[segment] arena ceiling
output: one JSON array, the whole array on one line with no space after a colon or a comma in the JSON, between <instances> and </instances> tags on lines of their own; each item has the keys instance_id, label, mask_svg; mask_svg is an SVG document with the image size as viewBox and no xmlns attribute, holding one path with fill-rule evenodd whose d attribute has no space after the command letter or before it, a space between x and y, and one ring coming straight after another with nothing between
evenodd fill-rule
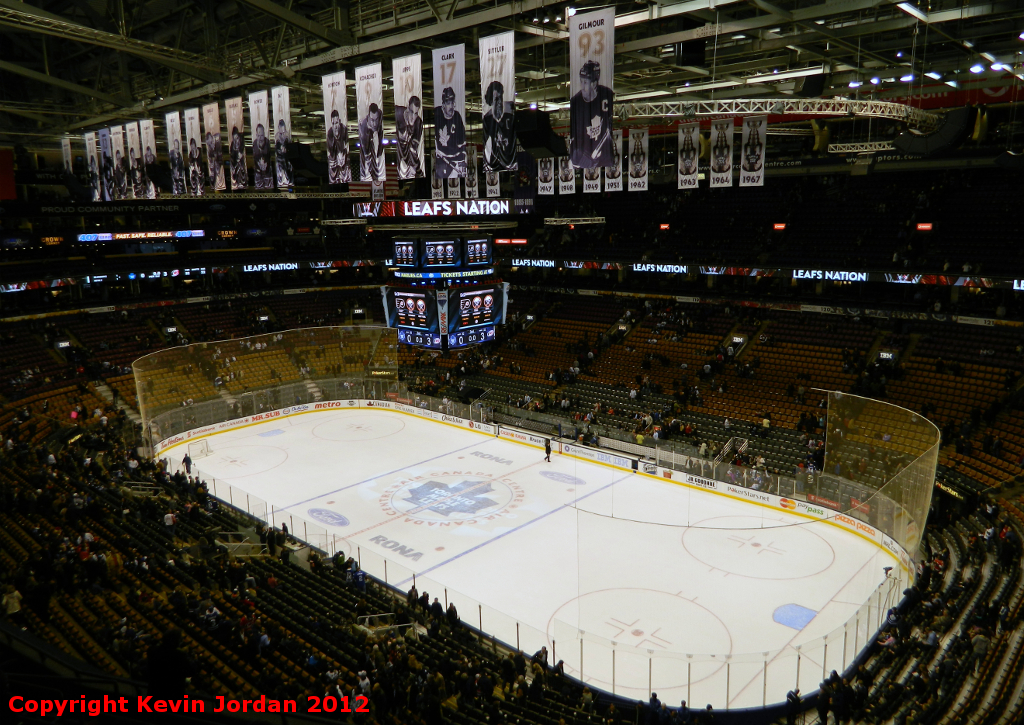
<instances>
[{"instance_id":1,"label":"arena ceiling","mask_svg":"<svg viewBox=\"0 0 1024 725\"><path fill-rule=\"evenodd\" d=\"M51 147L63 133L79 133L113 123L151 117L161 126L164 113L283 84L292 87L293 133L298 141L317 142L323 137L321 75L381 60L387 73L391 57L466 42L468 99L478 98L477 38L496 32L515 29L518 103L558 112L567 106L569 81L566 13L600 7L600 3L498 2L477 0L257 0L33 0L34 4L0 0L0 143ZM820 96L896 100L921 93L923 85L968 89L1021 86L1024 99L1024 0L916 3L879 0L690 0L679 2L617 2L615 87L621 120L629 121L632 102L671 102L716 99L791 99L823 81ZM424 72L424 95L432 97L429 67Z\"/></svg>"}]
</instances>

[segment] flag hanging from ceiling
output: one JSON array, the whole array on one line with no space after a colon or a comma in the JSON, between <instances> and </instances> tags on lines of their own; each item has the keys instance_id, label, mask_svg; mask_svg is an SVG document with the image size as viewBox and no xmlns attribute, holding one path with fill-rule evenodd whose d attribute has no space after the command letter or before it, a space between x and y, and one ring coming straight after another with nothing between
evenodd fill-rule
<instances>
[{"instance_id":1,"label":"flag hanging from ceiling","mask_svg":"<svg viewBox=\"0 0 1024 725\"><path fill-rule=\"evenodd\" d=\"M352 182L349 160L349 140L346 77L346 73L343 71L322 77L322 89L324 105L328 167L328 183L333 185Z\"/></svg>"},{"instance_id":2,"label":"flag hanging from ceiling","mask_svg":"<svg viewBox=\"0 0 1024 725\"><path fill-rule=\"evenodd\" d=\"M201 149L202 143L199 112L199 108L185 109L184 116L187 150L186 163L187 167L186 180L188 192L196 196L201 196L205 193L205 189L207 173L203 166Z\"/></svg>"},{"instance_id":3,"label":"flag hanging from ceiling","mask_svg":"<svg viewBox=\"0 0 1024 725\"><path fill-rule=\"evenodd\" d=\"M742 132L740 186L763 186L766 144L767 116L761 116L744 118Z\"/></svg>"},{"instance_id":4,"label":"flag hanging from ceiling","mask_svg":"<svg viewBox=\"0 0 1024 725\"><path fill-rule=\"evenodd\" d=\"M612 143L611 164L604 168L604 181L605 191L623 191L622 149L623 139L623 133L621 129L612 131Z\"/></svg>"},{"instance_id":5,"label":"flag hanging from ceiling","mask_svg":"<svg viewBox=\"0 0 1024 725\"><path fill-rule=\"evenodd\" d=\"M422 82L421 55L417 53L406 57L393 59L392 64L394 87L398 179L425 178L423 122Z\"/></svg>"},{"instance_id":6,"label":"flag hanging from ceiling","mask_svg":"<svg viewBox=\"0 0 1024 725\"><path fill-rule=\"evenodd\" d=\"M276 167L276 177L278 188L282 189L294 186L292 165L287 156L287 146L291 141L290 101L289 90L288 86L279 86L272 89L271 94L273 104L275 129L274 136Z\"/></svg>"},{"instance_id":7,"label":"flag hanging from ceiling","mask_svg":"<svg viewBox=\"0 0 1024 725\"><path fill-rule=\"evenodd\" d=\"M732 118L712 121L711 132L710 184L711 188L721 188L733 186L732 171L733 137L734 122Z\"/></svg>"},{"instance_id":8,"label":"flag hanging from ceiling","mask_svg":"<svg viewBox=\"0 0 1024 725\"><path fill-rule=\"evenodd\" d=\"M110 128L110 141L113 154L113 196L115 200L130 199L130 174L125 153L124 130L122 126L116 126Z\"/></svg>"},{"instance_id":9,"label":"flag hanging from ceiling","mask_svg":"<svg viewBox=\"0 0 1024 725\"><path fill-rule=\"evenodd\" d=\"M225 100L226 128L228 133L229 155L230 187L236 191L248 189L248 177L246 153L244 114L242 96Z\"/></svg>"},{"instance_id":10,"label":"flag hanging from ceiling","mask_svg":"<svg viewBox=\"0 0 1024 725\"><path fill-rule=\"evenodd\" d=\"M385 180L386 175L383 142L383 120L382 75L381 64L377 63L356 69L356 88L360 154L360 180L381 183Z\"/></svg>"},{"instance_id":11,"label":"flag hanging from ceiling","mask_svg":"<svg viewBox=\"0 0 1024 725\"><path fill-rule=\"evenodd\" d=\"M559 195L575 194L576 190L576 170L571 161L570 157L558 157L558 169L559 187L558 191Z\"/></svg>"},{"instance_id":12,"label":"flag hanging from ceiling","mask_svg":"<svg viewBox=\"0 0 1024 725\"><path fill-rule=\"evenodd\" d=\"M649 141L647 128L629 129L629 191L648 191L648 172L649 166L648 147Z\"/></svg>"},{"instance_id":13,"label":"flag hanging from ceiling","mask_svg":"<svg viewBox=\"0 0 1024 725\"><path fill-rule=\"evenodd\" d=\"M483 155L485 171L516 170L516 138L514 114L515 88L514 32L510 31L479 39L479 53L482 97Z\"/></svg>"},{"instance_id":14,"label":"flag hanging from ceiling","mask_svg":"<svg viewBox=\"0 0 1024 725\"><path fill-rule=\"evenodd\" d=\"M260 91L249 95L250 126L253 131L252 152L254 160L254 185L257 190L273 190L275 186L275 174L271 159L271 152L269 138L270 133L268 95L267 91Z\"/></svg>"},{"instance_id":15,"label":"flag hanging from ceiling","mask_svg":"<svg viewBox=\"0 0 1024 725\"><path fill-rule=\"evenodd\" d=\"M101 195L101 200L106 201L110 201L115 198L114 169L114 161L109 129L104 128L99 130L98 134L100 150L100 168L101 186L102 190Z\"/></svg>"},{"instance_id":16,"label":"flag hanging from ceiling","mask_svg":"<svg viewBox=\"0 0 1024 725\"><path fill-rule=\"evenodd\" d=\"M89 177L89 185L91 190L90 201L98 201L102 199L102 187L99 158L97 147L97 138L95 132L88 132L83 135L85 147L86 161Z\"/></svg>"},{"instance_id":17,"label":"flag hanging from ceiling","mask_svg":"<svg viewBox=\"0 0 1024 725\"><path fill-rule=\"evenodd\" d=\"M156 186L150 174L150 169L155 169L157 164L155 131L154 122L150 119L144 119L139 122L142 145L142 160L141 167L144 180L144 194L146 199L156 199Z\"/></svg>"},{"instance_id":18,"label":"flag hanging from ceiling","mask_svg":"<svg viewBox=\"0 0 1024 725\"><path fill-rule=\"evenodd\" d=\"M487 198L496 198L500 197L501 190L500 187L500 172L496 171L485 171L486 191Z\"/></svg>"},{"instance_id":19,"label":"flag hanging from ceiling","mask_svg":"<svg viewBox=\"0 0 1024 725\"><path fill-rule=\"evenodd\" d=\"M698 185L698 161L700 153L699 123L687 123L679 126L677 132L678 136L677 183L677 189L696 189Z\"/></svg>"},{"instance_id":20,"label":"flag hanging from ceiling","mask_svg":"<svg viewBox=\"0 0 1024 725\"><path fill-rule=\"evenodd\" d=\"M435 135L435 174L441 178L461 178L466 176L465 78L464 43L440 49L433 50L434 115Z\"/></svg>"},{"instance_id":21,"label":"flag hanging from ceiling","mask_svg":"<svg viewBox=\"0 0 1024 725\"><path fill-rule=\"evenodd\" d=\"M555 161L555 157L543 157L538 159L537 163L538 169L538 195L554 195L555 179L554 171Z\"/></svg>"},{"instance_id":22,"label":"flag hanging from ceiling","mask_svg":"<svg viewBox=\"0 0 1024 725\"><path fill-rule=\"evenodd\" d=\"M176 111L165 115L165 122L167 138L171 179L171 193L176 196L186 194L185 186L186 172L181 139L180 114Z\"/></svg>"},{"instance_id":23,"label":"flag hanging from ceiling","mask_svg":"<svg viewBox=\"0 0 1024 725\"><path fill-rule=\"evenodd\" d=\"M64 171L69 174L73 174L73 163L70 138L65 137L61 139L62 154Z\"/></svg>"},{"instance_id":24,"label":"flag hanging from ceiling","mask_svg":"<svg viewBox=\"0 0 1024 725\"><path fill-rule=\"evenodd\" d=\"M580 168L612 165L612 136L614 89L613 73L614 65L614 30L615 8L613 6L594 12L567 17L570 33L570 152L574 166Z\"/></svg>"}]
</instances>

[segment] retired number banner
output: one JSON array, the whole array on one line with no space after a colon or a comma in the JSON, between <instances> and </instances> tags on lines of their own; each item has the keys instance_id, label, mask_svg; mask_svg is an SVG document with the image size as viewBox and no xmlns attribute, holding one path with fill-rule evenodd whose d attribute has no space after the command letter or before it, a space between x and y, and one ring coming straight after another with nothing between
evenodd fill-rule
<instances>
[{"instance_id":1,"label":"retired number banner","mask_svg":"<svg viewBox=\"0 0 1024 725\"><path fill-rule=\"evenodd\" d=\"M271 93L273 105L275 129L274 133L276 168L276 177L278 188L284 188L293 186L293 176L291 163L287 158L287 146L291 139L290 102L289 88L285 86L279 86L272 89Z\"/></svg>"},{"instance_id":2,"label":"retired number banner","mask_svg":"<svg viewBox=\"0 0 1024 725\"><path fill-rule=\"evenodd\" d=\"M224 169L219 106L216 102L202 107L205 131L205 143L207 154L208 177L211 187L216 191L223 191L227 189Z\"/></svg>"},{"instance_id":3,"label":"retired number banner","mask_svg":"<svg viewBox=\"0 0 1024 725\"><path fill-rule=\"evenodd\" d=\"M555 179L555 157L542 157L537 160L538 174L538 195L554 195Z\"/></svg>"},{"instance_id":4,"label":"retired number banner","mask_svg":"<svg viewBox=\"0 0 1024 725\"><path fill-rule=\"evenodd\" d=\"M144 194L146 199L155 199L157 195L155 183L149 175L151 167L156 167L157 160L155 152L156 148L156 143L154 122L150 119L143 119L139 123L142 145L142 171L144 179Z\"/></svg>"},{"instance_id":5,"label":"retired number banner","mask_svg":"<svg viewBox=\"0 0 1024 725\"><path fill-rule=\"evenodd\" d=\"M356 69L356 86L358 129L360 149L360 181L378 183L384 182L386 176L383 142L382 68L380 62Z\"/></svg>"},{"instance_id":6,"label":"retired number banner","mask_svg":"<svg viewBox=\"0 0 1024 725\"><path fill-rule=\"evenodd\" d=\"M711 133L710 184L711 188L724 188L733 186L732 171L733 137L734 120L730 119L712 121Z\"/></svg>"},{"instance_id":7,"label":"retired number banner","mask_svg":"<svg viewBox=\"0 0 1024 725\"><path fill-rule=\"evenodd\" d=\"M199 109L186 109L184 115L187 144L187 171L186 178L188 191L195 196L201 196L205 193L206 178L207 174L203 167L201 151L202 140L200 128Z\"/></svg>"},{"instance_id":8,"label":"retired number banner","mask_svg":"<svg viewBox=\"0 0 1024 725\"><path fill-rule=\"evenodd\" d=\"M575 194L576 190L576 170L573 165L570 157L558 157L558 172L559 188L558 192L560 195Z\"/></svg>"},{"instance_id":9,"label":"retired number banner","mask_svg":"<svg viewBox=\"0 0 1024 725\"><path fill-rule=\"evenodd\" d=\"M127 146L128 152L129 194L131 198L141 199L145 198L145 180L142 166L141 135L137 121L125 125Z\"/></svg>"},{"instance_id":10,"label":"retired number banner","mask_svg":"<svg viewBox=\"0 0 1024 725\"><path fill-rule=\"evenodd\" d=\"M767 126L767 117L763 116L744 118L742 132L740 186L763 186L765 157L765 145Z\"/></svg>"},{"instance_id":11,"label":"retired number banner","mask_svg":"<svg viewBox=\"0 0 1024 725\"><path fill-rule=\"evenodd\" d=\"M166 128L171 180L171 193L176 196L182 195L186 193L185 179L186 173L183 148L181 138L180 114L176 111L165 115L165 124Z\"/></svg>"},{"instance_id":12,"label":"retired number banner","mask_svg":"<svg viewBox=\"0 0 1024 725\"><path fill-rule=\"evenodd\" d=\"M510 31L480 39L479 48L482 100L482 118L484 145L483 152L485 171L516 170L516 137L514 115L515 85L514 46L514 32Z\"/></svg>"},{"instance_id":13,"label":"retired number banner","mask_svg":"<svg viewBox=\"0 0 1024 725\"><path fill-rule=\"evenodd\" d=\"M416 54L392 60L396 129L398 178L405 180L425 177L425 153L422 97L422 79L421 56Z\"/></svg>"},{"instance_id":14,"label":"retired number banner","mask_svg":"<svg viewBox=\"0 0 1024 725\"><path fill-rule=\"evenodd\" d=\"M73 173L73 163L70 138L65 137L61 139L62 155L64 169L66 173L71 174Z\"/></svg>"},{"instance_id":15,"label":"retired number banner","mask_svg":"<svg viewBox=\"0 0 1024 725\"><path fill-rule=\"evenodd\" d=\"M623 191L622 149L623 141L623 135L622 130L615 130L612 134L612 161L611 165L604 167L604 175L605 179L604 184L605 191Z\"/></svg>"},{"instance_id":16,"label":"retired number banner","mask_svg":"<svg viewBox=\"0 0 1024 725\"><path fill-rule=\"evenodd\" d=\"M130 173L125 153L124 130L122 126L110 127L110 141L113 154L113 196L115 200L130 199Z\"/></svg>"},{"instance_id":17,"label":"retired number banner","mask_svg":"<svg viewBox=\"0 0 1024 725\"><path fill-rule=\"evenodd\" d=\"M322 77L322 91L323 95L328 167L328 183L332 185L352 182L349 160L349 139L346 78L346 73L343 71Z\"/></svg>"},{"instance_id":18,"label":"retired number banner","mask_svg":"<svg viewBox=\"0 0 1024 725\"><path fill-rule=\"evenodd\" d=\"M500 172L494 171L485 171L486 192L487 198L499 198L501 193L500 184Z\"/></svg>"},{"instance_id":19,"label":"retired number banner","mask_svg":"<svg viewBox=\"0 0 1024 725\"><path fill-rule=\"evenodd\" d=\"M257 190L273 190L275 186L275 175L271 159L269 136L270 132L268 95L267 91L260 91L249 95L250 125L253 131L252 151L254 162L254 185Z\"/></svg>"},{"instance_id":20,"label":"retired number banner","mask_svg":"<svg viewBox=\"0 0 1024 725\"><path fill-rule=\"evenodd\" d=\"M83 138L85 146L86 156L86 163L88 168L89 178L89 185L91 190L90 201L100 201L102 198L102 187L99 157L97 150L97 138L95 132L89 132L84 134Z\"/></svg>"},{"instance_id":21,"label":"retired number banner","mask_svg":"<svg viewBox=\"0 0 1024 725\"><path fill-rule=\"evenodd\" d=\"M246 157L245 132L243 104L242 96L225 100L226 126L228 131L230 182L232 190L245 190L248 186L248 175Z\"/></svg>"},{"instance_id":22,"label":"retired number banner","mask_svg":"<svg viewBox=\"0 0 1024 725\"><path fill-rule=\"evenodd\" d=\"M648 187L648 128L629 130L629 191L646 191Z\"/></svg>"},{"instance_id":23,"label":"retired number banner","mask_svg":"<svg viewBox=\"0 0 1024 725\"><path fill-rule=\"evenodd\" d=\"M110 133L109 129L100 129L98 133L100 152L100 172L102 192L101 193L101 200L106 201L110 201L115 198L114 179L114 161Z\"/></svg>"},{"instance_id":24,"label":"retired number banner","mask_svg":"<svg viewBox=\"0 0 1024 725\"><path fill-rule=\"evenodd\" d=\"M574 165L580 169L612 165L612 136L614 89L613 75L614 61L614 28L615 6L594 12L567 17L570 33L570 153Z\"/></svg>"},{"instance_id":25,"label":"retired number banner","mask_svg":"<svg viewBox=\"0 0 1024 725\"><path fill-rule=\"evenodd\" d=\"M435 174L440 178L462 178L466 176L465 78L464 43L440 49L433 50L434 115L435 135Z\"/></svg>"},{"instance_id":26,"label":"retired number banner","mask_svg":"<svg viewBox=\"0 0 1024 725\"><path fill-rule=\"evenodd\" d=\"M698 185L698 161L700 153L699 123L687 123L678 127L678 135L677 189L696 189Z\"/></svg>"}]
</instances>

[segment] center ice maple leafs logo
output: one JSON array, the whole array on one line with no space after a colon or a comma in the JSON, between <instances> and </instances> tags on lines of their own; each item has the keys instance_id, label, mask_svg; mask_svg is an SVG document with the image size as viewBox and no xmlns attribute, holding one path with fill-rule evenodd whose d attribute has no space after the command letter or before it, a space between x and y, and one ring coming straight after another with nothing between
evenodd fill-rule
<instances>
[{"instance_id":1,"label":"center ice maple leafs logo","mask_svg":"<svg viewBox=\"0 0 1024 725\"><path fill-rule=\"evenodd\" d=\"M452 487L436 481L429 481L409 490L409 496L404 500L418 510L428 510L441 515L461 514L474 515L484 510L498 506L498 502L484 496L494 490L490 482L479 480L464 480Z\"/></svg>"}]
</instances>

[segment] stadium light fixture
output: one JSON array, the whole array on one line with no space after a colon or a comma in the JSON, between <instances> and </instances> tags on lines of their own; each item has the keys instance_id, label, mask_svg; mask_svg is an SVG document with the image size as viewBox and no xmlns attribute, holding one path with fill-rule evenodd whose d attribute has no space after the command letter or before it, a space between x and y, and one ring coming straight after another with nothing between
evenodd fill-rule
<instances>
[{"instance_id":1,"label":"stadium light fixture","mask_svg":"<svg viewBox=\"0 0 1024 725\"><path fill-rule=\"evenodd\" d=\"M934 80L940 80L942 75L934 71L932 72L925 73L925 76L930 78Z\"/></svg>"},{"instance_id":2,"label":"stadium light fixture","mask_svg":"<svg viewBox=\"0 0 1024 725\"><path fill-rule=\"evenodd\" d=\"M1019 34L1018 39L1023 40L1024 40L1024 31L1023 31Z\"/></svg>"},{"instance_id":3,"label":"stadium light fixture","mask_svg":"<svg viewBox=\"0 0 1024 725\"><path fill-rule=\"evenodd\" d=\"M879 77L872 77L869 82L873 85L878 85L881 81Z\"/></svg>"},{"instance_id":4,"label":"stadium light fixture","mask_svg":"<svg viewBox=\"0 0 1024 725\"><path fill-rule=\"evenodd\" d=\"M569 17L574 17L577 11L575 7L569 6L566 10L566 15Z\"/></svg>"},{"instance_id":5,"label":"stadium light fixture","mask_svg":"<svg viewBox=\"0 0 1024 725\"><path fill-rule=\"evenodd\" d=\"M900 78L901 83L902 82L911 82L915 79L913 74L906 74Z\"/></svg>"},{"instance_id":6,"label":"stadium light fixture","mask_svg":"<svg viewBox=\"0 0 1024 725\"><path fill-rule=\"evenodd\" d=\"M676 93L699 92L716 89L733 87L741 85L739 81L719 81L695 85L676 87Z\"/></svg>"},{"instance_id":7,"label":"stadium light fixture","mask_svg":"<svg viewBox=\"0 0 1024 725\"><path fill-rule=\"evenodd\" d=\"M1002 64L997 62L998 63L993 63L990 67L992 71L997 71L1008 70L1008 67Z\"/></svg>"},{"instance_id":8,"label":"stadium light fixture","mask_svg":"<svg viewBox=\"0 0 1024 725\"><path fill-rule=\"evenodd\" d=\"M982 73L985 69L984 66L979 63L976 63L970 67L970 72L976 74Z\"/></svg>"},{"instance_id":9,"label":"stadium light fixture","mask_svg":"<svg viewBox=\"0 0 1024 725\"><path fill-rule=\"evenodd\" d=\"M954 80L950 80L952 81L946 81L945 84L953 88L958 88L958 83Z\"/></svg>"},{"instance_id":10,"label":"stadium light fixture","mask_svg":"<svg viewBox=\"0 0 1024 725\"><path fill-rule=\"evenodd\" d=\"M848 85L849 87L853 89L858 88L862 85L862 82L858 81L850 81Z\"/></svg>"},{"instance_id":11,"label":"stadium light fixture","mask_svg":"<svg viewBox=\"0 0 1024 725\"><path fill-rule=\"evenodd\" d=\"M927 14L908 2L902 2L897 4L897 7L909 15L925 23L929 22Z\"/></svg>"},{"instance_id":12,"label":"stadium light fixture","mask_svg":"<svg viewBox=\"0 0 1024 725\"><path fill-rule=\"evenodd\" d=\"M750 84L769 82L775 82L781 80L792 79L824 74L824 66L816 66L816 67L780 72L774 72L771 74L762 74L749 77L745 79L745 83Z\"/></svg>"}]
</instances>

